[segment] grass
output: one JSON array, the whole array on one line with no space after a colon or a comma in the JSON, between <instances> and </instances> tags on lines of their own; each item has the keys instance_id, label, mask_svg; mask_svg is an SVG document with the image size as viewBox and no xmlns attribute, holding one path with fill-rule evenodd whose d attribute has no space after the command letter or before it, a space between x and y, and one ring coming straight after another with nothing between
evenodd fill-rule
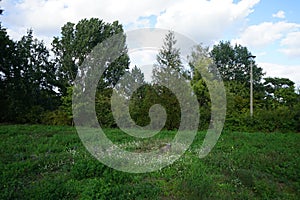
<instances>
[{"instance_id":1,"label":"grass","mask_svg":"<svg viewBox=\"0 0 300 200\"><path fill-rule=\"evenodd\" d=\"M298 199L300 195L300 134L292 133L285 134L279 133L266 134L258 133L224 132L216 145L208 156L203 159L199 159L196 152L201 146L205 132L199 132L192 145L181 158L171 165L156 172L141 174L131 174L114 170L104 165L91 156L83 146L74 128L70 127L30 125L2 125L0 129L0 169L1 173L0 180L0 199ZM170 140L177 133L173 131L164 131L150 139L135 139L127 136L117 129L108 129L104 131L110 139L127 150L140 151L158 148L157 146Z\"/></svg>"}]
</instances>

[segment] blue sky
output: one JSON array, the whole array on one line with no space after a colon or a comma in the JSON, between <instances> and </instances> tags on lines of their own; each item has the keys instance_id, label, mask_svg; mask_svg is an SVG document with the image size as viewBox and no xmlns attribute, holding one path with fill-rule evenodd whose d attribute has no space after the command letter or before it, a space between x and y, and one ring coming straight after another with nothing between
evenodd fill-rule
<instances>
[{"instance_id":1,"label":"blue sky","mask_svg":"<svg viewBox=\"0 0 300 200\"><path fill-rule=\"evenodd\" d=\"M255 11L249 15L249 19L248 24L249 26L253 25L257 25L264 22L281 23L279 22L293 23L300 24L300 14L297 10L300 6L300 2L291 0L284 1L278 0L262 0L258 5L254 7ZM287 56L278 50L280 47L280 40L276 40L261 48L262 51L271 52L264 56L263 60L267 62L275 62L279 64L284 64L288 65L299 64L300 59L299 54L295 57L291 56ZM282 18L273 16L281 12L283 14ZM300 46L298 46L298 51L300 51ZM259 48L257 48L256 51L259 51ZM299 27L298 30L299 32Z\"/></svg>"},{"instance_id":2,"label":"blue sky","mask_svg":"<svg viewBox=\"0 0 300 200\"><path fill-rule=\"evenodd\" d=\"M155 0L46 0L2 0L0 6L6 10L1 18L2 25L7 28L10 35L13 39L18 39L25 34L28 28L32 28L36 36L50 46L53 36L58 36L61 28L67 21L76 22L84 18L97 17L107 22L118 20L124 25L126 31L135 29L148 27L170 29L189 37L198 43L202 43L211 46L217 43L221 40L229 40L233 43L237 43L246 46L253 54L257 56L256 61L264 70L268 76L289 78L295 82L300 86L300 1L292 0L199 0L167 0L163 1ZM154 59L154 53L147 55L140 54L132 57L133 62L149 62Z\"/></svg>"}]
</instances>

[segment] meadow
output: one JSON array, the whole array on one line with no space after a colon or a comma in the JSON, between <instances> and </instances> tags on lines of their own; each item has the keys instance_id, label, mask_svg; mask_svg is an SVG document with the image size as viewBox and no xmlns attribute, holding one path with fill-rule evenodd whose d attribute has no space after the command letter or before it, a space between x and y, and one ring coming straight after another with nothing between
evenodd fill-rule
<instances>
[{"instance_id":1,"label":"meadow","mask_svg":"<svg viewBox=\"0 0 300 200\"><path fill-rule=\"evenodd\" d=\"M201 145L206 132L199 132L191 146L182 157L169 166L155 172L139 174L133 174L117 171L106 166L90 155L83 145L74 127L62 126L22 125L0 125L0 199L298 199L300 195L300 133L251 133L224 131L210 154L203 159L199 159L197 152ZM135 151L139 141L127 136L118 129L105 129L106 135L115 143L120 145L124 148ZM164 143L171 139L176 133L175 131L163 131L151 139L143 139L143 145L137 148L151 149L160 142Z\"/></svg>"}]
</instances>

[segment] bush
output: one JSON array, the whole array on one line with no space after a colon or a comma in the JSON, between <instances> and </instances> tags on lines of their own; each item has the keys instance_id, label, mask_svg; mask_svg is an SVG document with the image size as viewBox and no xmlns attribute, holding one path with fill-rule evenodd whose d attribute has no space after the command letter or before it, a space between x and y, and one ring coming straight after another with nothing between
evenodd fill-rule
<instances>
[{"instance_id":1,"label":"bush","mask_svg":"<svg viewBox=\"0 0 300 200\"><path fill-rule=\"evenodd\" d=\"M241 114L234 113L227 115L225 125L226 130L234 131L255 132L293 132L298 131L300 127L299 123L300 113L297 114L298 111L292 111L286 107L280 107L273 110L265 110L263 109L255 110L253 117L251 117L249 112Z\"/></svg>"},{"instance_id":2,"label":"bush","mask_svg":"<svg viewBox=\"0 0 300 200\"><path fill-rule=\"evenodd\" d=\"M33 106L27 113L26 112L24 116L18 118L22 118L20 120L26 123L35 124L36 124L40 123L42 118L42 114L44 113L44 109L40 106Z\"/></svg>"},{"instance_id":3,"label":"bush","mask_svg":"<svg viewBox=\"0 0 300 200\"><path fill-rule=\"evenodd\" d=\"M41 122L43 123L41 124L52 125L72 125L72 119L69 118L69 117L64 111L60 110L56 110L54 111L50 111L46 112L41 116L43 116Z\"/></svg>"}]
</instances>

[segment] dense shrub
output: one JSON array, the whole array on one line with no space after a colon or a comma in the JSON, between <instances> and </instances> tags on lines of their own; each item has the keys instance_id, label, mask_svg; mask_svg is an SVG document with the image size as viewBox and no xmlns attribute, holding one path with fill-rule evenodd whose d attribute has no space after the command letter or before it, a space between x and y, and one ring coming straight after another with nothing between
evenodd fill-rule
<instances>
[{"instance_id":1,"label":"dense shrub","mask_svg":"<svg viewBox=\"0 0 300 200\"><path fill-rule=\"evenodd\" d=\"M281 107L271 110L267 110L261 109L255 110L252 118L249 112L241 114L236 114L238 113L227 115L226 119L225 128L227 130L237 131L258 132L295 132L299 131L299 111L291 110L286 107Z\"/></svg>"},{"instance_id":2,"label":"dense shrub","mask_svg":"<svg viewBox=\"0 0 300 200\"><path fill-rule=\"evenodd\" d=\"M50 111L46 112L41 116L43 116L41 120L42 124L51 125L72 125L72 121L69 117L64 111L60 110L56 110L54 111Z\"/></svg>"}]
</instances>

